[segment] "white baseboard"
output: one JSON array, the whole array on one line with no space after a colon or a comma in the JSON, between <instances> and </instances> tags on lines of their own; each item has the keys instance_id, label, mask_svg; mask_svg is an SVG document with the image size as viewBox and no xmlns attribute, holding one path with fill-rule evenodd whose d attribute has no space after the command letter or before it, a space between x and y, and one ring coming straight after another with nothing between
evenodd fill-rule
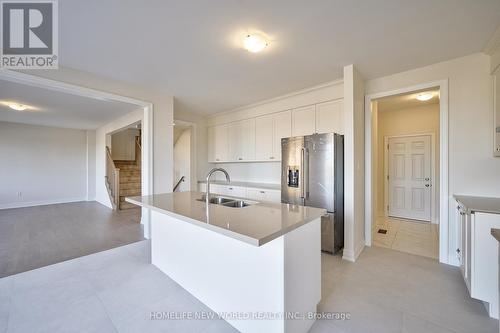
<instances>
[{"instance_id":1,"label":"white baseboard","mask_svg":"<svg viewBox=\"0 0 500 333\"><path fill-rule=\"evenodd\" d=\"M64 199L44 200L40 201L24 202L18 202L12 203L0 204L0 210L3 209L19 208L28 207L39 206L56 204L69 203L76 202L87 201L87 197L82 197L80 198L70 198Z\"/></svg>"},{"instance_id":2,"label":"white baseboard","mask_svg":"<svg viewBox=\"0 0 500 333\"><path fill-rule=\"evenodd\" d=\"M343 251L343 255L342 259L345 260L352 262L355 262L363 250L365 246L365 239L362 239L356 246L354 250L354 251L344 249Z\"/></svg>"}]
</instances>

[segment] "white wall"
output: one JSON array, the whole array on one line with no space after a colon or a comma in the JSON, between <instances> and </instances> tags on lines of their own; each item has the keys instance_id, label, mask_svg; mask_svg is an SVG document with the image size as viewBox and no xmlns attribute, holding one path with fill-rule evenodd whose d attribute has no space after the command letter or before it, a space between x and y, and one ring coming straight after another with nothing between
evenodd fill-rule
<instances>
[{"instance_id":1,"label":"white wall","mask_svg":"<svg viewBox=\"0 0 500 333\"><path fill-rule=\"evenodd\" d=\"M194 135L193 135L195 142L192 142L192 150L193 155L191 160L195 165L195 169L192 177L192 189L196 191L196 182L199 180L204 180L211 166L208 163L208 143L207 122L208 120L206 116L194 113L175 111L174 112L174 117L175 121L182 121L191 123L195 125Z\"/></svg>"},{"instance_id":2,"label":"white wall","mask_svg":"<svg viewBox=\"0 0 500 333\"><path fill-rule=\"evenodd\" d=\"M95 200L96 196L96 181L95 183L96 175L96 130L86 130L87 148L87 200L91 201Z\"/></svg>"},{"instance_id":3,"label":"white wall","mask_svg":"<svg viewBox=\"0 0 500 333\"><path fill-rule=\"evenodd\" d=\"M174 181L177 182L183 175L185 178L184 182L181 182L177 191L181 192L185 191L189 191L191 188L191 134L191 127L183 131L177 140L174 145Z\"/></svg>"},{"instance_id":4,"label":"white wall","mask_svg":"<svg viewBox=\"0 0 500 333\"><path fill-rule=\"evenodd\" d=\"M134 161L135 159L136 144L135 142L136 138L139 134L139 130L129 128L115 133L111 134L111 153L113 160Z\"/></svg>"},{"instance_id":5,"label":"white wall","mask_svg":"<svg viewBox=\"0 0 500 333\"><path fill-rule=\"evenodd\" d=\"M456 224L454 211L455 205L451 198L452 194L461 194L500 197L500 158L493 158L493 82L490 73L490 58L482 53L468 56L372 80L366 81L366 93L371 94L389 91L424 83L447 79L449 83L449 194L449 232L448 249L449 263L456 263L455 253L456 245Z\"/></svg>"},{"instance_id":6,"label":"white wall","mask_svg":"<svg viewBox=\"0 0 500 333\"><path fill-rule=\"evenodd\" d=\"M95 160L96 164L96 175L95 179L96 195L96 201L111 208L113 208L105 185L106 165L106 139L112 134L134 123L142 122L143 118L143 110L138 110L127 114L101 127L96 130L96 138L95 140L96 144L95 148L96 156Z\"/></svg>"},{"instance_id":7,"label":"white wall","mask_svg":"<svg viewBox=\"0 0 500 333\"><path fill-rule=\"evenodd\" d=\"M363 249L365 243L364 228L365 230L364 211L365 210L364 167L364 80L353 65L344 66L344 108L345 136L344 140L345 150L344 156L345 162L345 179L344 188L345 208L344 217L345 229L343 258L350 261L355 261Z\"/></svg>"},{"instance_id":8,"label":"white wall","mask_svg":"<svg viewBox=\"0 0 500 333\"><path fill-rule=\"evenodd\" d=\"M375 190L378 206L372 206L377 208L378 216L384 216L385 209L384 194L386 182L385 173L385 158L386 147L384 143L385 136L393 136L428 133L434 133L435 144L432 148L435 164L435 177L432 181L433 186L438 194L439 188L439 159L440 155L439 144L439 128L440 124L439 119L439 104L432 104L418 107L385 110L379 106L378 109L377 145L378 149L373 156L377 156L377 172L374 172L376 181ZM436 194L434 204L436 208L439 207L439 195ZM437 222L439 211L438 209L434 212L433 221ZM373 127L375 130L375 123Z\"/></svg>"},{"instance_id":9,"label":"white wall","mask_svg":"<svg viewBox=\"0 0 500 333\"><path fill-rule=\"evenodd\" d=\"M60 66L58 70L30 70L25 73L37 76L83 87L88 87L97 90L148 102L153 103L153 193L160 193L171 192L173 184L173 124L174 102L172 95L165 91L158 91L153 89L113 80L90 73L80 71Z\"/></svg>"},{"instance_id":10,"label":"white wall","mask_svg":"<svg viewBox=\"0 0 500 333\"><path fill-rule=\"evenodd\" d=\"M254 182L259 183L269 183L280 184L281 180L281 162L261 162L257 163L223 163L217 164L214 166L223 168L227 170L230 176L232 181ZM225 176L220 173L215 174L217 180L225 180Z\"/></svg>"},{"instance_id":11,"label":"white wall","mask_svg":"<svg viewBox=\"0 0 500 333\"><path fill-rule=\"evenodd\" d=\"M50 127L0 122L0 155L2 159L0 166L0 208L20 207L55 203L87 200L87 133L83 130L66 129Z\"/></svg>"},{"instance_id":12,"label":"white wall","mask_svg":"<svg viewBox=\"0 0 500 333\"><path fill-rule=\"evenodd\" d=\"M226 112L220 113L208 118L208 122L209 126L231 122L260 116L273 113L289 110L300 107L343 98L343 81L336 81L322 85L303 90L256 103ZM281 166L280 162L259 162L251 163L247 162L245 163L221 163L213 166L225 168L229 172L231 179L237 181L260 182L280 184L281 180ZM221 180L226 180L223 174L217 173L214 179Z\"/></svg>"}]
</instances>

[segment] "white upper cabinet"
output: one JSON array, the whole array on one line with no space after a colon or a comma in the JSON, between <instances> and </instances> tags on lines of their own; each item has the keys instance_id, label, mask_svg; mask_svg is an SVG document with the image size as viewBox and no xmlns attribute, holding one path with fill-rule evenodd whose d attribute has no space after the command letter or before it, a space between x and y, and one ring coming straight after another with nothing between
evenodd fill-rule
<instances>
[{"instance_id":1,"label":"white upper cabinet","mask_svg":"<svg viewBox=\"0 0 500 333\"><path fill-rule=\"evenodd\" d=\"M208 130L208 152L209 162L223 162L228 160L228 125L217 125L219 126L209 127Z\"/></svg>"},{"instance_id":2,"label":"white upper cabinet","mask_svg":"<svg viewBox=\"0 0 500 333\"><path fill-rule=\"evenodd\" d=\"M274 122L273 127L274 131L273 132L273 143L274 141L273 150L273 154L274 160L281 160L281 138L287 138L292 136L292 111L285 111L275 114L273 117Z\"/></svg>"},{"instance_id":3,"label":"white upper cabinet","mask_svg":"<svg viewBox=\"0 0 500 333\"><path fill-rule=\"evenodd\" d=\"M256 118L256 160L263 161L281 161L281 138L291 137L291 111L285 111L279 113L263 116Z\"/></svg>"},{"instance_id":4,"label":"white upper cabinet","mask_svg":"<svg viewBox=\"0 0 500 333\"><path fill-rule=\"evenodd\" d=\"M335 133L344 134L343 100L337 100L318 104L316 106L316 133Z\"/></svg>"},{"instance_id":5,"label":"white upper cabinet","mask_svg":"<svg viewBox=\"0 0 500 333\"><path fill-rule=\"evenodd\" d=\"M243 120L215 126L208 129L208 146L209 162L215 163L220 162L277 161L281 161L281 139L294 136L303 136L318 133L328 133L332 132L344 134L343 100L335 100L317 104Z\"/></svg>"},{"instance_id":6,"label":"white upper cabinet","mask_svg":"<svg viewBox=\"0 0 500 333\"><path fill-rule=\"evenodd\" d=\"M236 122L228 124L228 155L229 161L248 161L255 160L255 139L256 121L255 118Z\"/></svg>"},{"instance_id":7,"label":"white upper cabinet","mask_svg":"<svg viewBox=\"0 0 500 333\"><path fill-rule=\"evenodd\" d=\"M292 136L301 136L310 135L315 133L316 122L315 120L316 106L314 105L299 108L292 110Z\"/></svg>"},{"instance_id":8,"label":"white upper cabinet","mask_svg":"<svg viewBox=\"0 0 500 333\"><path fill-rule=\"evenodd\" d=\"M273 146L275 145L269 143L274 142L274 115L267 115L260 117L256 118L256 147L255 154L256 160L271 160L275 159L273 151Z\"/></svg>"}]
</instances>

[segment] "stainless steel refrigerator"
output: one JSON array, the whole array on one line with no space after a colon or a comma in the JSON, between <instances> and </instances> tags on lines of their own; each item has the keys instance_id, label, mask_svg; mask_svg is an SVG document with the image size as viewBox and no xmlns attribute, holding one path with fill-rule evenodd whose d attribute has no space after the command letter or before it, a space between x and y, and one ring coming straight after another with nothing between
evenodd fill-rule
<instances>
[{"instance_id":1,"label":"stainless steel refrigerator","mask_svg":"<svg viewBox=\"0 0 500 333\"><path fill-rule=\"evenodd\" d=\"M323 251L334 253L343 248L344 242L344 139L343 135L331 133L299 137L285 138L281 140L282 150L282 168L281 201L285 203L308 206L327 209L327 214L321 218L321 247Z\"/></svg>"}]
</instances>

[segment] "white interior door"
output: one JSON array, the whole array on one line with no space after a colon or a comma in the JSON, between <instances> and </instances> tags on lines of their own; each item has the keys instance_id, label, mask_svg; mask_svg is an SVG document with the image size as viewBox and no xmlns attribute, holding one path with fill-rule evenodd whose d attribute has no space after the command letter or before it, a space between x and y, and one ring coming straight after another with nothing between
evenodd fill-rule
<instances>
[{"instance_id":1,"label":"white interior door","mask_svg":"<svg viewBox=\"0 0 500 333\"><path fill-rule=\"evenodd\" d=\"M422 135L420 136L398 137L390 138L388 144L388 211L389 216L427 221L431 222L431 188L432 184L431 175L431 135Z\"/></svg>"}]
</instances>

